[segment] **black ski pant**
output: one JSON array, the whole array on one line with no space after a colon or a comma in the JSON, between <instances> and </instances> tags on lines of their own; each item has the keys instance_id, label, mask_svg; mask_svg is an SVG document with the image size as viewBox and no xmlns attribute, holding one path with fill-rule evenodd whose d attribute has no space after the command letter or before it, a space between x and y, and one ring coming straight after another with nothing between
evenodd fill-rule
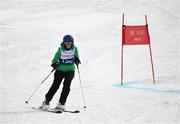
<instances>
[{"instance_id":1,"label":"black ski pant","mask_svg":"<svg viewBox=\"0 0 180 124\"><path fill-rule=\"evenodd\" d=\"M51 86L49 90L45 96L47 102L50 102L52 99L54 95L57 91L58 90L61 83L63 79L64 79L62 91L60 96L59 103L63 104L64 105L65 105L67 97L68 97L70 90L70 88L71 82L74 76L74 71L66 72L59 71L55 71L53 84Z\"/></svg>"}]
</instances>

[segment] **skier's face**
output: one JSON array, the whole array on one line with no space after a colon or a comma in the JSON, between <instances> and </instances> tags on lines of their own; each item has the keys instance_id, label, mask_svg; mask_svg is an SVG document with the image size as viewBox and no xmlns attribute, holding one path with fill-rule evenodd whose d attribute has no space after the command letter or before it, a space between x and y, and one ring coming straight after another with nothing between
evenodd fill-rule
<instances>
[{"instance_id":1,"label":"skier's face","mask_svg":"<svg viewBox=\"0 0 180 124\"><path fill-rule=\"evenodd\" d=\"M71 42L66 42L64 43L66 48L69 49L71 48L73 43Z\"/></svg>"}]
</instances>

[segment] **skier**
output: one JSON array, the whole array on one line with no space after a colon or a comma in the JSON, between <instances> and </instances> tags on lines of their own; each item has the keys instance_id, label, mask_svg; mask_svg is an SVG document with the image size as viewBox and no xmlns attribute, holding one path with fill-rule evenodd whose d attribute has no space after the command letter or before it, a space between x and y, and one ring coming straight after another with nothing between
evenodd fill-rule
<instances>
[{"instance_id":1,"label":"skier","mask_svg":"<svg viewBox=\"0 0 180 124\"><path fill-rule=\"evenodd\" d=\"M65 110L65 105L70 89L71 82L74 76L75 72L75 63L77 66L81 63L80 61L77 47L74 44L74 40L72 36L70 35L66 35L63 37L63 41L61 44L52 61L51 67L52 66L54 70L55 68L54 79L53 83L51 86L48 92L46 93L45 98L45 99L42 104L39 108L44 110L48 110L50 105L50 102L58 89L63 79L64 79L63 86L59 101L55 109Z\"/></svg>"}]
</instances>

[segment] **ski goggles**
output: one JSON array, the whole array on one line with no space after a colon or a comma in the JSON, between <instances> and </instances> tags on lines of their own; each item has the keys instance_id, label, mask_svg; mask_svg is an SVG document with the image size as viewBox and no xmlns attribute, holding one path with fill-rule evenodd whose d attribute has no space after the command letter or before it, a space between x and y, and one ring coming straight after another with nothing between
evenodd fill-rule
<instances>
[{"instance_id":1,"label":"ski goggles","mask_svg":"<svg viewBox=\"0 0 180 124\"><path fill-rule=\"evenodd\" d=\"M72 45L74 43L72 42L64 42L65 45Z\"/></svg>"}]
</instances>

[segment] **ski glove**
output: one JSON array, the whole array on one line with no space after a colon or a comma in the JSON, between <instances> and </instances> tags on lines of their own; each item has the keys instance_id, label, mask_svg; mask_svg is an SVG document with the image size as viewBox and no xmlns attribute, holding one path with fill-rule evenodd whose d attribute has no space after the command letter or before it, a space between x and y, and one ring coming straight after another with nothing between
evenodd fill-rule
<instances>
[{"instance_id":1,"label":"ski glove","mask_svg":"<svg viewBox=\"0 0 180 124\"><path fill-rule=\"evenodd\" d=\"M59 62L55 62L57 63L54 63L50 66L54 67L52 68L55 69L59 66Z\"/></svg>"},{"instance_id":2,"label":"ski glove","mask_svg":"<svg viewBox=\"0 0 180 124\"><path fill-rule=\"evenodd\" d=\"M77 65L81 64L81 62L79 58L77 57L74 58L74 63Z\"/></svg>"}]
</instances>

